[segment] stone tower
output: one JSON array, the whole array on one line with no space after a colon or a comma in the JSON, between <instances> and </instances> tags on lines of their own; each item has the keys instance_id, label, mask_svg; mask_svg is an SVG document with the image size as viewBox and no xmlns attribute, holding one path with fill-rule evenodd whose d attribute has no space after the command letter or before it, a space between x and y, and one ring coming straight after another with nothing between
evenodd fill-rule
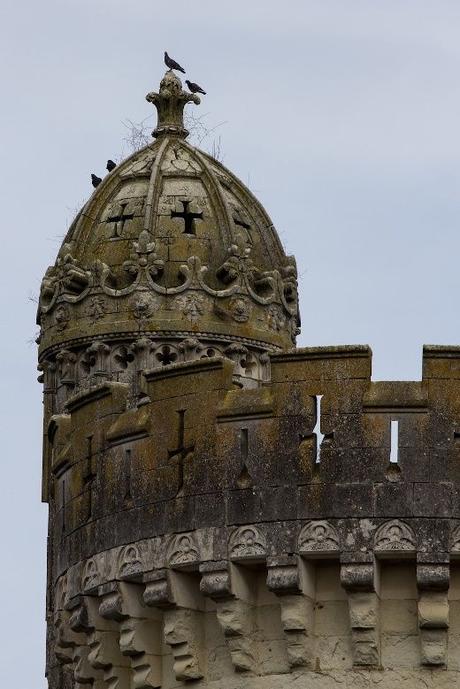
<instances>
[{"instance_id":1,"label":"stone tower","mask_svg":"<svg viewBox=\"0 0 460 689\"><path fill-rule=\"evenodd\" d=\"M269 217L247 188L216 160L186 143L183 106L199 97L183 92L180 80L169 70L156 93L146 96L159 110L153 142L117 166L96 189L71 226L54 265L47 270L41 288L39 360L44 386L43 499L49 503L47 672L50 689L286 689L297 689L426 687L433 689L460 687L460 347L425 347L422 382L371 383L371 351L365 346L294 349L299 324L295 260L285 254Z\"/></svg>"}]
</instances>

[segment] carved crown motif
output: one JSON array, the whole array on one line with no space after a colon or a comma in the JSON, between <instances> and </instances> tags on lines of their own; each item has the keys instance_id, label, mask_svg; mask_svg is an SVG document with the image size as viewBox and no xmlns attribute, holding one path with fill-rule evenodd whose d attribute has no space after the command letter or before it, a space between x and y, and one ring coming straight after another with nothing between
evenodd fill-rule
<instances>
[{"instance_id":1,"label":"carved crown motif","mask_svg":"<svg viewBox=\"0 0 460 689\"><path fill-rule=\"evenodd\" d=\"M90 337L115 338L141 330L148 333L180 333L180 337L203 334L227 338L226 345L243 340L267 351L277 351L292 347L299 325L295 260L285 254L270 218L248 189L218 161L188 144L183 119L183 107L190 102L199 103L198 96L183 91L181 81L170 70L161 81L159 93L150 93L147 97L158 109L158 125L154 133L157 140L121 163L103 180L72 224L54 265L47 270L41 286L38 319L42 329L40 347L41 356L52 348Z\"/></svg>"}]
</instances>

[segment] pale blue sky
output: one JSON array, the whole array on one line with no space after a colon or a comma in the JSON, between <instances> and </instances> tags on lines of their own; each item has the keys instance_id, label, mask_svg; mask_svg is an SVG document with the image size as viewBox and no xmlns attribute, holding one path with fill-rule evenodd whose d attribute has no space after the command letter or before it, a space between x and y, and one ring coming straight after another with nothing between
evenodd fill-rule
<instances>
[{"instance_id":1,"label":"pale blue sky","mask_svg":"<svg viewBox=\"0 0 460 689\"><path fill-rule=\"evenodd\" d=\"M209 91L200 109L211 126L226 121L219 129L226 165L248 183L267 208L288 250L296 255L301 278L302 344L370 343L374 351L374 377L417 379L421 374L421 343L459 343L460 244L459 233L460 203L460 3L456 0L288 0L176 1L169 3L146 0L42 0L38 2L4 0L0 9L2 200L1 225L3 256L1 275L3 334L1 417L4 425L0 535L3 551L0 584L2 613L0 687L43 689L46 508L40 504L41 430L41 391L35 380L35 305L27 297L38 293L41 277L55 255L75 209L91 194L90 172L103 173L106 159L122 153L125 119L140 121L152 112L144 94L157 87L163 73L162 54L164 49L185 65L189 77Z\"/></svg>"}]
</instances>

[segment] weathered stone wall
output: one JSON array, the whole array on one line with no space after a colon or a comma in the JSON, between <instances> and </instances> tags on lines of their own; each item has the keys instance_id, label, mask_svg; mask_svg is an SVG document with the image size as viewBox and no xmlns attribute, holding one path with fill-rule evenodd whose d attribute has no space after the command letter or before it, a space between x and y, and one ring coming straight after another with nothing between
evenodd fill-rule
<instances>
[{"instance_id":1,"label":"weathered stone wall","mask_svg":"<svg viewBox=\"0 0 460 689\"><path fill-rule=\"evenodd\" d=\"M457 611L460 600L460 500L460 348L425 348L422 382L371 383L371 354L367 347L301 349L270 357L270 379L251 390L235 387L232 362L217 357L144 372L139 405L127 409L128 384L109 380L68 397L62 413L53 414L58 390L47 387L45 409L44 493L50 496L49 582L48 611L50 634L48 673L52 689L89 685L101 688L178 687L186 681L218 689L345 686L390 688L395 686L460 687ZM399 421L398 454L391 457L391 422Z\"/></svg>"}]
</instances>

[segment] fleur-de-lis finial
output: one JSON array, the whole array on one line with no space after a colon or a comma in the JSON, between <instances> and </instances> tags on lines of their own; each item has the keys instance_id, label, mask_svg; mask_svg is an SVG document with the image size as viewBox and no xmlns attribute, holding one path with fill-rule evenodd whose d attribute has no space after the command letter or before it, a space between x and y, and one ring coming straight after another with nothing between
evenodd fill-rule
<instances>
[{"instance_id":1,"label":"fleur-de-lis finial","mask_svg":"<svg viewBox=\"0 0 460 689\"><path fill-rule=\"evenodd\" d=\"M200 98L195 94L185 92L182 88L182 82L172 70L167 71L160 84L159 93L153 92L147 94L146 100L154 104L157 109L158 120L157 125L152 134L156 138L167 135L174 135L184 139L189 135L189 131L184 127L183 112L185 105L189 102L200 104Z\"/></svg>"}]
</instances>

